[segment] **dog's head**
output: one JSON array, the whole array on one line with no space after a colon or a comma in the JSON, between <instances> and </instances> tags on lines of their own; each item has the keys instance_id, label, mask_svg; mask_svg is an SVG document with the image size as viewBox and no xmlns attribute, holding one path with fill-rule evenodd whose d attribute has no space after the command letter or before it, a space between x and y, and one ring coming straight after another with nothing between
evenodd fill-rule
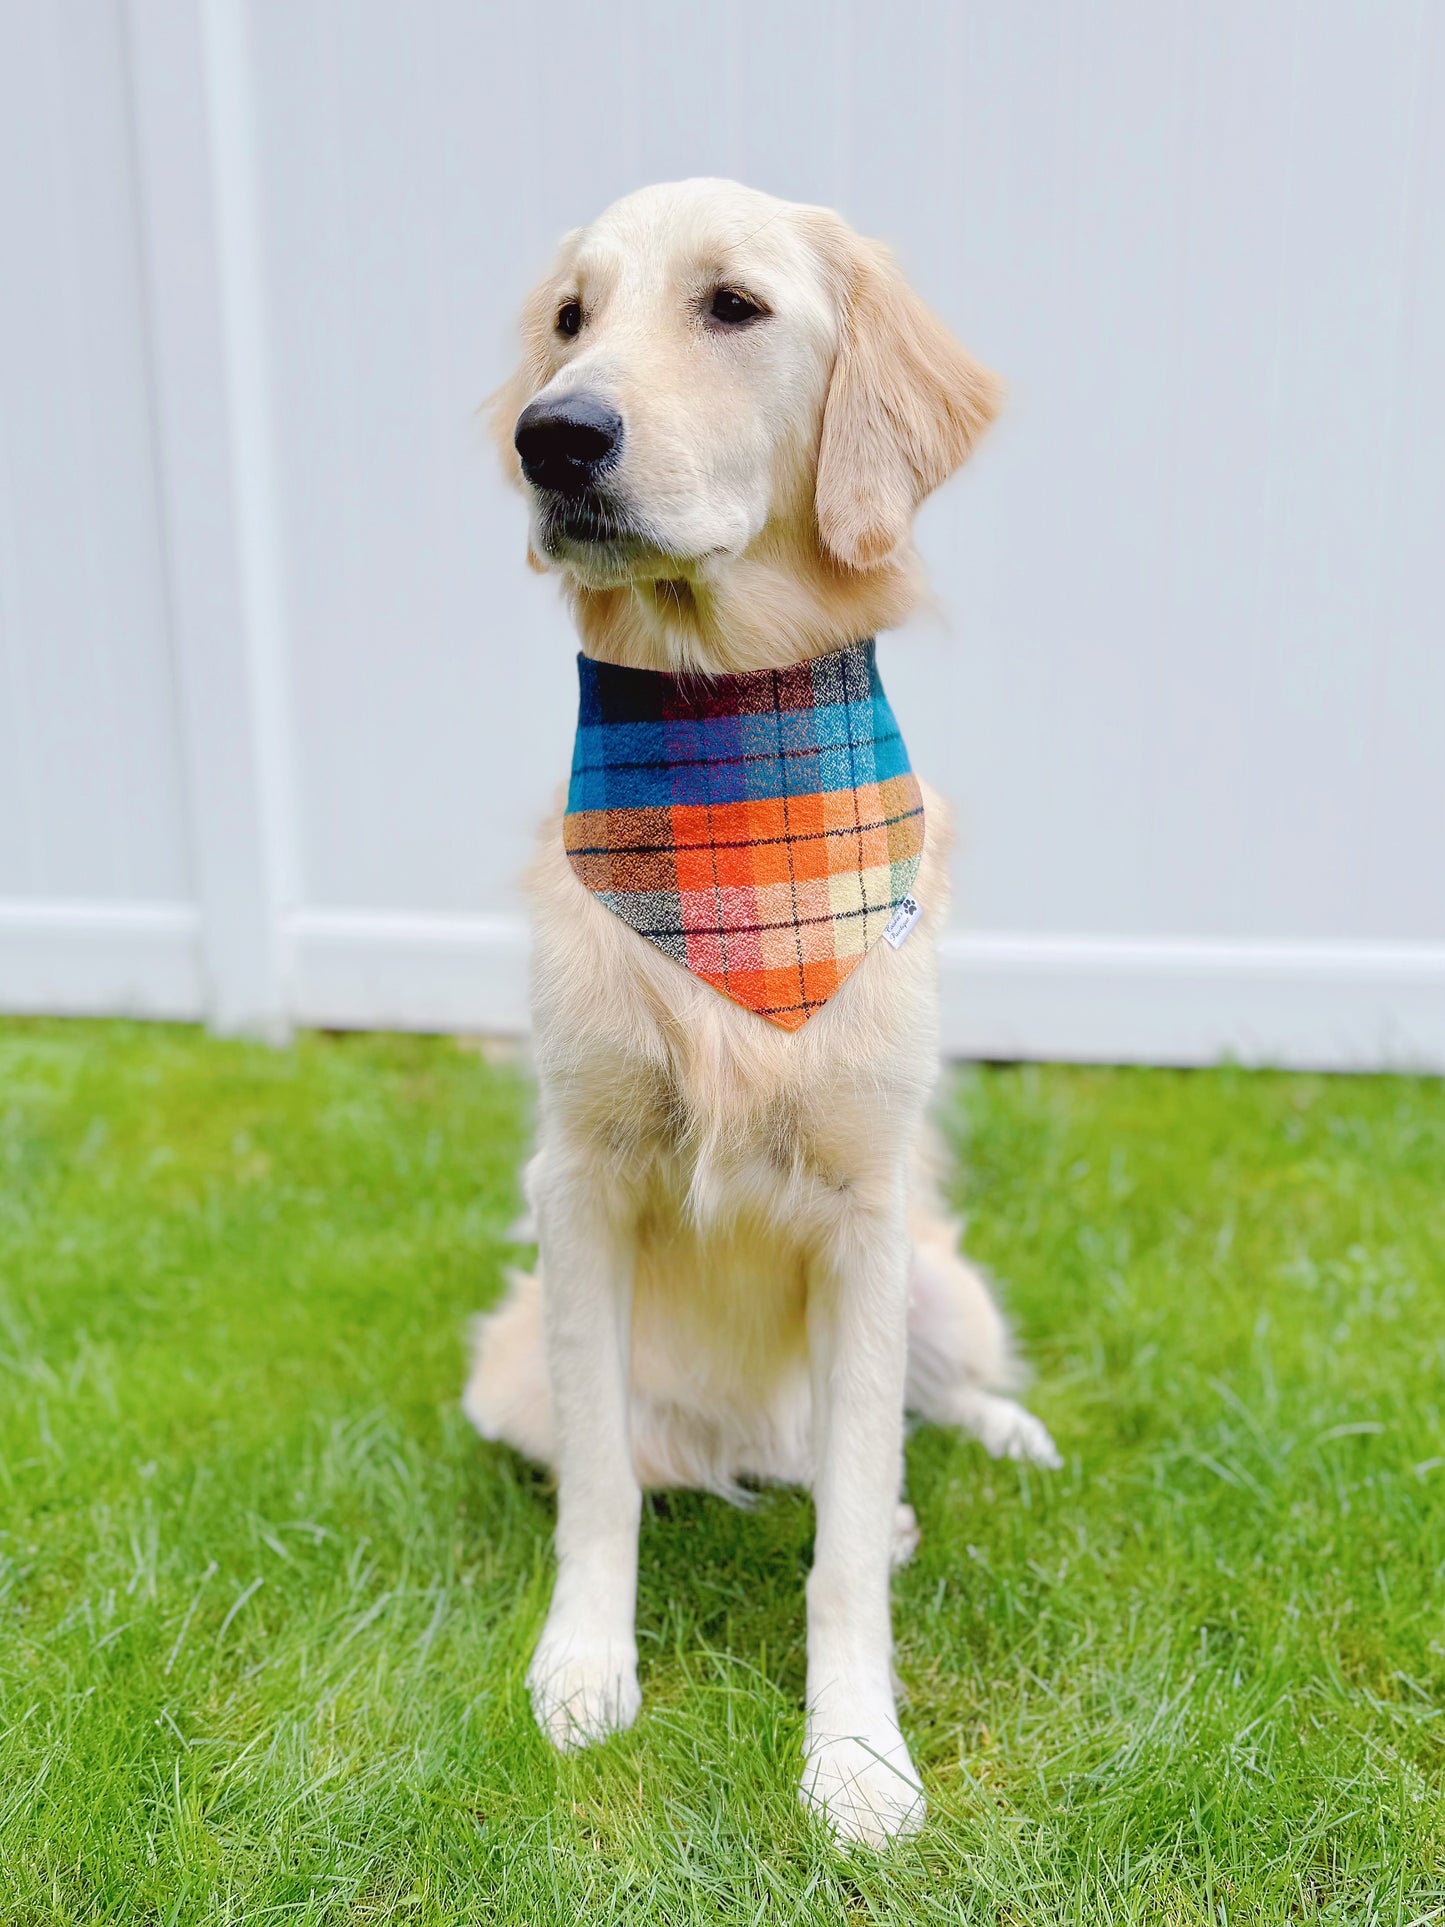
<instances>
[{"instance_id":1,"label":"dog's head","mask_svg":"<svg viewBox=\"0 0 1445 1927\"><path fill-rule=\"evenodd\" d=\"M703 589L765 542L832 573L886 571L910 550L910 525L917 504L963 462L998 406L998 386L913 293L883 247L860 238L832 212L786 203L726 181L700 180L641 189L563 240L554 270L526 301L522 367L490 402L506 465L532 497L531 548L541 567L561 567L583 591L664 582Z\"/></svg>"}]
</instances>

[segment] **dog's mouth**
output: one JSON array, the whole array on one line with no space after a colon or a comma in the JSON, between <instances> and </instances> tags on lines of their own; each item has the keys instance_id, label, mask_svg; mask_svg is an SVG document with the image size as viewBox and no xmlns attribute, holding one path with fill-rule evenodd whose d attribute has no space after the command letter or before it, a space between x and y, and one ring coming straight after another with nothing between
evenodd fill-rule
<instances>
[{"instance_id":1,"label":"dog's mouth","mask_svg":"<svg viewBox=\"0 0 1445 1927\"><path fill-rule=\"evenodd\" d=\"M635 522L602 497L590 492L576 496L551 495L543 510L544 538L550 543L554 538L575 544L617 547L641 540L645 533Z\"/></svg>"},{"instance_id":2,"label":"dog's mouth","mask_svg":"<svg viewBox=\"0 0 1445 1927\"><path fill-rule=\"evenodd\" d=\"M591 579L628 577L662 559L666 553L653 531L614 500L592 489L576 494L538 491L538 545L549 559L572 567Z\"/></svg>"}]
</instances>

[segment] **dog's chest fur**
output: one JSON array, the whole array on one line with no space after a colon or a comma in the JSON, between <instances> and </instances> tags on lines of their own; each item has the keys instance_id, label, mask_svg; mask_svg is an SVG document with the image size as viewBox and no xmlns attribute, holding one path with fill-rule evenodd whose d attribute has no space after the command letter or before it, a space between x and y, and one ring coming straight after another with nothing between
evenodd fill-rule
<instances>
[{"instance_id":1,"label":"dog's chest fur","mask_svg":"<svg viewBox=\"0 0 1445 1927\"><path fill-rule=\"evenodd\" d=\"M558 1127L619 1207L664 1230L670 1225L726 1235L740 1222L811 1238L896 1164L899 1143L917 1130L936 1067L936 990L932 928L943 906L942 834L933 833L917 887L926 918L902 949L873 951L829 1004L796 1033L781 1032L689 974L600 907L571 873L555 820L547 827L534 871L538 1065L548 1125ZM929 797L930 820L942 826L943 806Z\"/></svg>"}]
</instances>

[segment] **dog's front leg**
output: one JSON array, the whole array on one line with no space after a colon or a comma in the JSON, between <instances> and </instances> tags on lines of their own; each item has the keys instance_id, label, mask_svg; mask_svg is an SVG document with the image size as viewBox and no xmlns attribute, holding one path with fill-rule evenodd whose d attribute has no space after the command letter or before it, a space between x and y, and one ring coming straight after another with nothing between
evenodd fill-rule
<instances>
[{"instance_id":1,"label":"dog's front leg","mask_svg":"<svg viewBox=\"0 0 1445 1927\"><path fill-rule=\"evenodd\" d=\"M629 1439L631 1277L626 1244L592 1174L574 1160L544 1151L534 1173L548 1360L555 1412L558 1507L556 1538L558 1569L548 1617L527 1676L533 1708L541 1729L565 1751L630 1727L639 1709L635 1617L640 1497Z\"/></svg>"},{"instance_id":2,"label":"dog's front leg","mask_svg":"<svg viewBox=\"0 0 1445 1927\"><path fill-rule=\"evenodd\" d=\"M876 1844L921 1825L925 1802L898 1723L893 1688L889 1557L901 1482L909 1251L901 1169L872 1204L855 1188L808 1281L808 1332L813 1401L816 1531L814 1564L808 1583L807 1718L802 1798L822 1810L839 1835Z\"/></svg>"}]
</instances>

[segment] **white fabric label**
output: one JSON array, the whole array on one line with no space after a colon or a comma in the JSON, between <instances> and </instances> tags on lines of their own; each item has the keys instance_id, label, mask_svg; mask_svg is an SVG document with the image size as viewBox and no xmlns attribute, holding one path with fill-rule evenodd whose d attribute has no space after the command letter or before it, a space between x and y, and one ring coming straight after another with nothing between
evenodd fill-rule
<instances>
[{"instance_id":1,"label":"white fabric label","mask_svg":"<svg viewBox=\"0 0 1445 1927\"><path fill-rule=\"evenodd\" d=\"M922 914L920 904L911 896L905 896L895 909L882 934L886 942L895 949L899 948L910 933Z\"/></svg>"}]
</instances>

